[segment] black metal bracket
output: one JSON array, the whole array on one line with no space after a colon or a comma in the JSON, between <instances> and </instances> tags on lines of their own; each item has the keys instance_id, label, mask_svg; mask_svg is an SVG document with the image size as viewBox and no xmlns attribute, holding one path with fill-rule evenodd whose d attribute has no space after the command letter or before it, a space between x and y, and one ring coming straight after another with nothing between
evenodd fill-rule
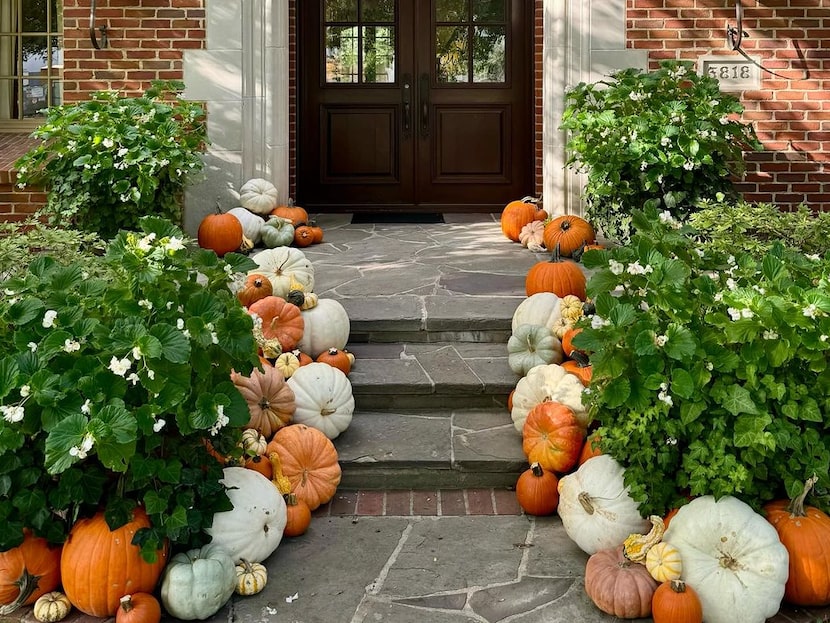
<instances>
[{"instance_id":1,"label":"black metal bracket","mask_svg":"<svg viewBox=\"0 0 830 623\"><path fill-rule=\"evenodd\" d=\"M91 0L90 10L89 29L90 40L95 49L101 49L107 47L107 30L106 25L102 25L99 29L101 36L100 44L96 36L95 30L96 8L96 0Z\"/></svg>"},{"instance_id":2,"label":"black metal bracket","mask_svg":"<svg viewBox=\"0 0 830 623\"><path fill-rule=\"evenodd\" d=\"M732 50L740 50L743 37L749 37L749 34L744 31L742 23L743 15L743 11L742 0L736 0L735 8L736 12L736 26L727 25L727 38L730 44Z\"/></svg>"}]
</instances>

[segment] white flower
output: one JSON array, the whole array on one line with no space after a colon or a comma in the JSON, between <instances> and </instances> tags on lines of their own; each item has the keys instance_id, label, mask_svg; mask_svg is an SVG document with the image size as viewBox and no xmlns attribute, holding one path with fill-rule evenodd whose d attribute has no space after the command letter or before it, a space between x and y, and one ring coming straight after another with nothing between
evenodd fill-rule
<instances>
[{"instance_id":1,"label":"white flower","mask_svg":"<svg viewBox=\"0 0 830 623\"><path fill-rule=\"evenodd\" d=\"M146 373L148 377L150 380L154 380L155 376L155 372L151 369L149 368L147 368Z\"/></svg>"},{"instance_id":2,"label":"white flower","mask_svg":"<svg viewBox=\"0 0 830 623\"><path fill-rule=\"evenodd\" d=\"M593 329L598 329L604 326L610 325L610 321L606 320L595 314L592 317L591 321L591 325Z\"/></svg>"},{"instance_id":3,"label":"white flower","mask_svg":"<svg viewBox=\"0 0 830 623\"><path fill-rule=\"evenodd\" d=\"M29 342L27 345L27 346L31 352L36 352L38 347L37 343L33 342Z\"/></svg>"},{"instance_id":4,"label":"white flower","mask_svg":"<svg viewBox=\"0 0 830 623\"><path fill-rule=\"evenodd\" d=\"M665 137L662 137L660 142L662 147L663 146L665 147L670 145L672 140L668 137L664 136Z\"/></svg>"},{"instance_id":5,"label":"white flower","mask_svg":"<svg viewBox=\"0 0 830 623\"><path fill-rule=\"evenodd\" d=\"M131 383L134 387L140 380L140 379L136 372L132 373L128 376L126 378L127 381L131 382Z\"/></svg>"},{"instance_id":6,"label":"white flower","mask_svg":"<svg viewBox=\"0 0 830 623\"><path fill-rule=\"evenodd\" d=\"M190 335L189 330L185 330L183 331L182 332L183 336L187 338L190 338Z\"/></svg>"},{"instance_id":7,"label":"white flower","mask_svg":"<svg viewBox=\"0 0 830 623\"><path fill-rule=\"evenodd\" d=\"M669 338L665 335L658 335L660 336L656 336L654 341L656 346L661 348L667 343L668 339Z\"/></svg>"},{"instance_id":8,"label":"white flower","mask_svg":"<svg viewBox=\"0 0 830 623\"><path fill-rule=\"evenodd\" d=\"M66 339L64 343L63 350L68 353L76 352L80 350L81 346L79 342L71 339Z\"/></svg>"},{"instance_id":9,"label":"white flower","mask_svg":"<svg viewBox=\"0 0 830 623\"><path fill-rule=\"evenodd\" d=\"M146 251L151 251L152 243L155 239L156 235L155 233L151 233L141 238L136 245L139 250Z\"/></svg>"},{"instance_id":10,"label":"white flower","mask_svg":"<svg viewBox=\"0 0 830 623\"><path fill-rule=\"evenodd\" d=\"M726 125L730 123L729 119L727 115L724 115L720 117L719 122L722 125Z\"/></svg>"},{"instance_id":11,"label":"white flower","mask_svg":"<svg viewBox=\"0 0 830 623\"><path fill-rule=\"evenodd\" d=\"M629 274L634 275L638 275L647 274L653 272L653 268L649 265L643 266L638 261L628 264L626 269Z\"/></svg>"},{"instance_id":12,"label":"white flower","mask_svg":"<svg viewBox=\"0 0 830 623\"><path fill-rule=\"evenodd\" d=\"M822 342L827 342L828 338L828 335L824 335L824 334L820 336L819 339Z\"/></svg>"},{"instance_id":13,"label":"white flower","mask_svg":"<svg viewBox=\"0 0 830 623\"><path fill-rule=\"evenodd\" d=\"M647 312L650 308L649 304L645 301L641 301L639 305L639 306L642 311Z\"/></svg>"},{"instance_id":14,"label":"white flower","mask_svg":"<svg viewBox=\"0 0 830 623\"><path fill-rule=\"evenodd\" d=\"M44 315L42 322L42 326L45 328L53 328L55 320L57 316L57 312L54 310L47 310Z\"/></svg>"},{"instance_id":15,"label":"white flower","mask_svg":"<svg viewBox=\"0 0 830 623\"><path fill-rule=\"evenodd\" d=\"M24 409L23 405L11 406L0 405L0 411L3 415L4 420L10 423L16 423L22 421L24 418Z\"/></svg>"},{"instance_id":16,"label":"white flower","mask_svg":"<svg viewBox=\"0 0 830 623\"><path fill-rule=\"evenodd\" d=\"M215 329L215 327L213 323L212 322L208 322L207 324L206 322L206 329L209 331L214 331Z\"/></svg>"},{"instance_id":17,"label":"white flower","mask_svg":"<svg viewBox=\"0 0 830 623\"><path fill-rule=\"evenodd\" d=\"M704 250L700 248L695 248L695 252L697 253L700 258L703 258L705 254Z\"/></svg>"},{"instance_id":18,"label":"white flower","mask_svg":"<svg viewBox=\"0 0 830 623\"><path fill-rule=\"evenodd\" d=\"M216 411L217 413L217 418L215 423L209 430L211 436L215 436L219 431L222 428L229 422L229 418L224 415L224 405L217 405Z\"/></svg>"},{"instance_id":19,"label":"white flower","mask_svg":"<svg viewBox=\"0 0 830 623\"><path fill-rule=\"evenodd\" d=\"M216 332L211 332L210 334L212 343L215 344L219 344L219 342L218 337Z\"/></svg>"},{"instance_id":20,"label":"white flower","mask_svg":"<svg viewBox=\"0 0 830 623\"><path fill-rule=\"evenodd\" d=\"M813 261L819 261L821 258L819 254L808 254L804 257Z\"/></svg>"},{"instance_id":21,"label":"white flower","mask_svg":"<svg viewBox=\"0 0 830 623\"><path fill-rule=\"evenodd\" d=\"M713 363L711 362L706 362L705 366L708 371L712 371L714 367Z\"/></svg>"},{"instance_id":22,"label":"white flower","mask_svg":"<svg viewBox=\"0 0 830 623\"><path fill-rule=\"evenodd\" d=\"M744 318L748 319L754 317L754 313L750 308L745 308L741 310L741 317Z\"/></svg>"},{"instance_id":23,"label":"white flower","mask_svg":"<svg viewBox=\"0 0 830 623\"><path fill-rule=\"evenodd\" d=\"M181 238L174 236L169 238L167 242L164 246L164 251L174 251L181 250L185 248L185 246Z\"/></svg>"},{"instance_id":24,"label":"white flower","mask_svg":"<svg viewBox=\"0 0 830 623\"><path fill-rule=\"evenodd\" d=\"M646 98L646 97L645 93L641 92L631 92L629 96L632 101L640 101Z\"/></svg>"},{"instance_id":25,"label":"white flower","mask_svg":"<svg viewBox=\"0 0 830 623\"><path fill-rule=\"evenodd\" d=\"M804 308L802 313L806 317L814 319L820 315L820 311L818 309L816 305L811 303L811 304Z\"/></svg>"},{"instance_id":26,"label":"white flower","mask_svg":"<svg viewBox=\"0 0 830 623\"><path fill-rule=\"evenodd\" d=\"M166 422L164 419L158 419L153 425L153 429L156 433L157 432L161 431L164 426L165 426Z\"/></svg>"},{"instance_id":27,"label":"white flower","mask_svg":"<svg viewBox=\"0 0 830 623\"><path fill-rule=\"evenodd\" d=\"M641 161L640 169L641 171L645 171L647 169L648 165L644 160L642 163Z\"/></svg>"},{"instance_id":28,"label":"white flower","mask_svg":"<svg viewBox=\"0 0 830 623\"><path fill-rule=\"evenodd\" d=\"M114 146L114 142L110 137L106 138L102 141L103 146L109 149L113 147Z\"/></svg>"},{"instance_id":29,"label":"white flower","mask_svg":"<svg viewBox=\"0 0 830 623\"><path fill-rule=\"evenodd\" d=\"M717 292L714 296L714 300L715 302L719 302L722 301L723 297L723 292Z\"/></svg>"},{"instance_id":30,"label":"white flower","mask_svg":"<svg viewBox=\"0 0 830 623\"><path fill-rule=\"evenodd\" d=\"M737 282L731 277L729 277L726 282L726 284L729 290L735 290L737 287Z\"/></svg>"},{"instance_id":31,"label":"white flower","mask_svg":"<svg viewBox=\"0 0 830 623\"><path fill-rule=\"evenodd\" d=\"M674 446L675 445L679 442L678 441L677 439L672 437L668 437L666 440L666 444Z\"/></svg>"},{"instance_id":32,"label":"white flower","mask_svg":"<svg viewBox=\"0 0 830 623\"><path fill-rule=\"evenodd\" d=\"M75 456L79 459L83 459L87 457L88 453L93 447L95 439L90 433L86 433L82 441L80 446L74 446L70 448L69 453L71 456Z\"/></svg>"},{"instance_id":33,"label":"white flower","mask_svg":"<svg viewBox=\"0 0 830 623\"><path fill-rule=\"evenodd\" d=\"M690 171L694 169L695 168L695 164L691 161L687 161L683 164L683 168L688 171Z\"/></svg>"},{"instance_id":34,"label":"white flower","mask_svg":"<svg viewBox=\"0 0 830 623\"><path fill-rule=\"evenodd\" d=\"M117 155L118 157L122 157L127 154L129 150L126 148L122 147L117 151Z\"/></svg>"},{"instance_id":35,"label":"white flower","mask_svg":"<svg viewBox=\"0 0 830 623\"><path fill-rule=\"evenodd\" d=\"M108 367L113 373L119 376L125 376L126 372L130 369L131 363L128 358L124 358L120 360L117 357L113 356Z\"/></svg>"},{"instance_id":36,"label":"white flower","mask_svg":"<svg viewBox=\"0 0 830 623\"><path fill-rule=\"evenodd\" d=\"M151 301L147 299L143 299L138 301L138 305L147 309L147 310L151 310L153 309L153 305Z\"/></svg>"},{"instance_id":37,"label":"white flower","mask_svg":"<svg viewBox=\"0 0 830 623\"><path fill-rule=\"evenodd\" d=\"M671 397L665 390L658 393L658 399L665 403L669 406L673 406L673 401Z\"/></svg>"},{"instance_id":38,"label":"white flower","mask_svg":"<svg viewBox=\"0 0 830 623\"><path fill-rule=\"evenodd\" d=\"M90 412L90 407L91 403L90 399L86 399L84 403L81 407L80 409L83 414L87 414L87 416Z\"/></svg>"},{"instance_id":39,"label":"white flower","mask_svg":"<svg viewBox=\"0 0 830 623\"><path fill-rule=\"evenodd\" d=\"M30 394L31 389L29 385L28 384L24 384L19 390L21 397L25 398L29 396Z\"/></svg>"},{"instance_id":40,"label":"white flower","mask_svg":"<svg viewBox=\"0 0 830 623\"><path fill-rule=\"evenodd\" d=\"M5 294L8 296L14 296L16 292L8 288L4 290L4 294Z\"/></svg>"},{"instance_id":41,"label":"white flower","mask_svg":"<svg viewBox=\"0 0 830 623\"><path fill-rule=\"evenodd\" d=\"M672 224L676 221L670 211L664 211L659 214L659 218L660 222L665 223Z\"/></svg>"},{"instance_id":42,"label":"white flower","mask_svg":"<svg viewBox=\"0 0 830 623\"><path fill-rule=\"evenodd\" d=\"M232 268L229 264L225 264L223 268L224 272L229 275L230 275L233 273L233 269Z\"/></svg>"},{"instance_id":43,"label":"white flower","mask_svg":"<svg viewBox=\"0 0 830 623\"><path fill-rule=\"evenodd\" d=\"M185 324L183 319L182 318L178 318L176 322L177 329L180 330L184 329Z\"/></svg>"},{"instance_id":44,"label":"white flower","mask_svg":"<svg viewBox=\"0 0 830 623\"><path fill-rule=\"evenodd\" d=\"M736 321L740 319L741 317L741 311L735 308L731 307L730 306L727 310L728 315L730 316L731 320Z\"/></svg>"},{"instance_id":45,"label":"white flower","mask_svg":"<svg viewBox=\"0 0 830 623\"><path fill-rule=\"evenodd\" d=\"M624 271L624 265L621 263L613 259L609 259L609 268L613 275L621 275ZM261 319L258 319L261 326Z\"/></svg>"},{"instance_id":46,"label":"white flower","mask_svg":"<svg viewBox=\"0 0 830 623\"><path fill-rule=\"evenodd\" d=\"M773 340L778 339L779 335L777 332L770 330L765 330L762 335L764 340Z\"/></svg>"},{"instance_id":47,"label":"white flower","mask_svg":"<svg viewBox=\"0 0 830 623\"><path fill-rule=\"evenodd\" d=\"M143 354L140 347L138 346L137 346L132 349L132 355L133 359L137 361L141 359L143 355Z\"/></svg>"}]
</instances>

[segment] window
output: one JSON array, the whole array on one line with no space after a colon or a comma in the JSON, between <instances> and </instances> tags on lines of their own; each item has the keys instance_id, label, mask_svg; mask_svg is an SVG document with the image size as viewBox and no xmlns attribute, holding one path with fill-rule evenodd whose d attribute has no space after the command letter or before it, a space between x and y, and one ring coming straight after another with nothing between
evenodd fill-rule
<instances>
[{"instance_id":1,"label":"window","mask_svg":"<svg viewBox=\"0 0 830 623\"><path fill-rule=\"evenodd\" d=\"M0 129L26 129L34 127L42 119L44 108L62 103L61 74L63 58L61 18L62 0L1 0L0 5Z\"/></svg>"},{"instance_id":2,"label":"window","mask_svg":"<svg viewBox=\"0 0 830 623\"><path fill-rule=\"evenodd\" d=\"M395 4L393 0L326 0L325 5L325 39L326 79L327 83L393 83L395 79Z\"/></svg>"}]
</instances>

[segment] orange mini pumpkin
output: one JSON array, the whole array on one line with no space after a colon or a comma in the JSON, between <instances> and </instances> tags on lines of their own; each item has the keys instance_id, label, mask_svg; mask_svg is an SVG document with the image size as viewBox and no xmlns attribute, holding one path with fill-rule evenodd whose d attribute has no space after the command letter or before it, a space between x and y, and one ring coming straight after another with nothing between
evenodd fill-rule
<instances>
[{"instance_id":1,"label":"orange mini pumpkin","mask_svg":"<svg viewBox=\"0 0 830 623\"><path fill-rule=\"evenodd\" d=\"M543 237L545 245L548 249L552 249L559 245L561 256L566 257L571 257L575 251L580 250L585 244L591 244L595 242L595 232L592 226L584 219L575 215L562 215L554 218L546 225Z\"/></svg>"},{"instance_id":2,"label":"orange mini pumpkin","mask_svg":"<svg viewBox=\"0 0 830 623\"><path fill-rule=\"evenodd\" d=\"M311 512L306 502L293 493L288 493L283 496L285 500L286 504L287 521L283 532L284 536L291 537L300 536L306 532L311 522Z\"/></svg>"},{"instance_id":3,"label":"orange mini pumpkin","mask_svg":"<svg viewBox=\"0 0 830 623\"><path fill-rule=\"evenodd\" d=\"M272 295L259 300L248 307L249 313L258 316L262 321L262 333L266 339L278 339L283 351L291 350L296 347L303 335L305 324L300 308L288 302L283 298Z\"/></svg>"},{"instance_id":4,"label":"orange mini pumpkin","mask_svg":"<svg viewBox=\"0 0 830 623\"><path fill-rule=\"evenodd\" d=\"M7 614L12 612L22 605L31 605L42 595L55 589L60 584L60 569L61 547L51 547L45 539L35 536L29 531L25 529L23 543L4 552L0 552L0 610Z\"/></svg>"},{"instance_id":5,"label":"orange mini pumpkin","mask_svg":"<svg viewBox=\"0 0 830 623\"><path fill-rule=\"evenodd\" d=\"M525 282L526 288L526 293L528 297L540 292L551 292L562 298L570 294L575 296L584 301L586 297L586 288L587 280L584 273L578 264L570 260L560 258L559 250L555 247L550 260L536 263L527 273Z\"/></svg>"},{"instance_id":6,"label":"orange mini pumpkin","mask_svg":"<svg viewBox=\"0 0 830 623\"><path fill-rule=\"evenodd\" d=\"M313 221L309 221L309 227L311 228L313 237L313 244L317 244L323 242L324 236L324 230Z\"/></svg>"},{"instance_id":7,"label":"orange mini pumpkin","mask_svg":"<svg viewBox=\"0 0 830 623\"><path fill-rule=\"evenodd\" d=\"M304 225L300 225L296 227L294 234L294 244L298 247L307 247L314 243L314 234L310 226Z\"/></svg>"},{"instance_id":8,"label":"orange mini pumpkin","mask_svg":"<svg viewBox=\"0 0 830 623\"><path fill-rule=\"evenodd\" d=\"M703 619L702 605L696 592L681 580L670 580L659 585L652 596L652 616L654 623L702 623Z\"/></svg>"},{"instance_id":9,"label":"orange mini pumpkin","mask_svg":"<svg viewBox=\"0 0 830 623\"><path fill-rule=\"evenodd\" d=\"M275 432L290 422L296 409L294 392L286 382L281 372L274 367L268 367L261 371L253 369L249 378L236 372L231 372L231 380L247 403L251 417L245 428L251 428L260 432L266 439L270 439Z\"/></svg>"},{"instance_id":10,"label":"orange mini pumpkin","mask_svg":"<svg viewBox=\"0 0 830 623\"><path fill-rule=\"evenodd\" d=\"M239 249L243 240L243 233L242 226L235 216L225 213L207 215L201 222L197 231L197 241L200 247L212 250L220 257L228 253Z\"/></svg>"},{"instance_id":11,"label":"orange mini pumpkin","mask_svg":"<svg viewBox=\"0 0 830 623\"><path fill-rule=\"evenodd\" d=\"M290 219L295 227L301 224L308 222L308 212L303 208L294 204L293 199L289 198L287 204L278 206L269 213L274 216L278 216L283 218Z\"/></svg>"},{"instance_id":12,"label":"orange mini pumpkin","mask_svg":"<svg viewBox=\"0 0 830 623\"><path fill-rule=\"evenodd\" d=\"M589 387L592 377L592 367L587 356L583 353L573 350L570 359L561 364L566 371L577 376L584 387Z\"/></svg>"},{"instance_id":13,"label":"orange mini pumpkin","mask_svg":"<svg viewBox=\"0 0 830 623\"><path fill-rule=\"evenodd\" d=\"M543 469L539 463L533 463L530 468L524 471L519 477L516 484L516 492L517 500L522 508L527 514L537 516L545 516L554 513L558 505L559 498L558 487L558 479L554 473Z\"/></svg>"},{"instance_id":14,"label":"orange mini pumpkin","mask_svg":"<svg viewBox=\"0 0 830 623\"><path fill-rule=\"evenodd\" d=\"M500 222L501 228L505 236L514 242L518 242L520 233L523 227L528 223L536 219L537 209L537 204L532 202L529 197L523 199L509 202L502 211Z\"/></svg>"},{"instance_id":15,"label":"orange mini pumpkin","mask_svg":"<svg viewBox=\"0 0 830 623\"><path fill-rule=\"evenodd\" d=\"M589 435L585 440L577 463L580 466L588 460L602 454L599 444L599 435L595 432Z\"/></svg>"},{"instance_id":16,"label":"orange mini pumpkin","mask_svg":"<svg viewBox=\"0 0 830 623\"><path fill-rule=\"evenodd\" d=\"M121 598L119 607L116 613L115 618L116 623L158 623L161 619L161 607L157 599L149 593L140 592L129 595L126 595Z\"/></svg>"},{"instance_id":17,"label":"orange mini pumpkin","mask_svg":"<svg viewBox=\"0 0 830 623\"><path fill-rule=\"evenodd\" d=\"M273 288L269 279L261 274L253 273L248 275L243 286L237 293L237 298L243 306L248 307L255 302L268 296L272 296Z\"/></svg>"},{"instance_id":18,"label":"orange mini pumpkin","mask_svg":"<svg viewBox=\"0 0 830 623\"><path fill-rule=\"evenodd\" d=\"M318 356L316 360L318 362L326 363L341 370L344 374L348 375L350 372L352 361L347 352L339 350L336 348L330 348Z\"/></svg>"}]
</instances>

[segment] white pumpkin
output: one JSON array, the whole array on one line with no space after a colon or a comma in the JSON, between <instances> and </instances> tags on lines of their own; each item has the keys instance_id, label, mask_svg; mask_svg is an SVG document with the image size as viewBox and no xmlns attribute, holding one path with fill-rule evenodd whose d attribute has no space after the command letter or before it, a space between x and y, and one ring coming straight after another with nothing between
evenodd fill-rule
<instances>
[{"instance_id":1,"label":"white pumpkin","mask_svg":"<svg viewBox=\"0 0 830 623\"><path fill-rule=\"evenodd\" d=\"M213 524L206 532L213 537L212 543L226 550L234 561L244 559L250 562L261 562L273 553L280 543L287 519L286 503L278 490L270 480L255 470L239 467L226 467L222 481L234 508L214 515Z\"/></svg>"},{"instance_id":2,"label":"white pumpkin","mask_svg":"<svg viewBox=\"0 0 830 623\"><path fill-rule=\"evenodd\" d=\"M626 538L631 534L647 532L650 526L649 522L640 515L636 502L631 498L623 480L624 468L609 455L599 455L588 460L580 466L578 470L561 478L558 485L559 503L557 510L567 534L582 550L589 554L606 549L621 547Z\"/></svg>"},{"instance_id":3,"label":"white pumpkin","mask_svg":"<svg viewBox=\"0 0 830 623\"><path fill-rule=\"evenodd\" d=\"M304 321L304 331L298 346L299 350L315 359L322 353L331 348L344 349L348 341L350 333L350 322L347 312L340 302L334 299L319 299L314 307L302 311L302 317Z\"/></svg>"},{"instance_id":4,"label":"white pumpkin","mask_svg":"<svg viewBox=\"0 0 830 623\"><path fill-rule=\"evenodd\" d=\"M522 432L525 421L530 410L539 404L546 401L552 401L564 404L573 410L576 418L580 425L587 428L590 423L586 407L582 403L582 398L584 387L576 375L569 373L558 364L552 363L531 368L523 378L518 381L513 396L513 407L511 411L511 417L517 431Z\"/></svg>"},{"instance_id":5,"label":"white pumpkin","mask_svg":"<svg viewBox=\"0 0 830 623\"><path fill-rule=\"evenodd\" d=\"M243 229L243 236L249 239L255 245L259 243L261 238L261 230L264 225L265 220L260 216L243 207L235 207L227 212L238 219Z\"/></svg>"},{"instance_id":6,"label":"white pumpkin","mask_svg":"<svg viewBox=\"0 0 830 623\"><path fill-rule=\"evenodd\" d=\"M539 292L528 297L519 304L513 314L511 328L514 333L520 324L533 324L545 326L551 328L558 319L561 318L561 298L552 292Z\"/></svg>"},{"instance_id":7,"label":"white pumpkin","mask_svg":"<svg viewBox=\"0 0 830 623\"><path fill-rule=\"evenodd\" d=\"M562 362L563 358L561 343L551 332L549 328L541 325L523 324L518 326L509 338L507 346L508 354L508 363L512 371L522 377L535 366Z\"/></svg>"},{"instance_id":8,"label":"white pumpkin","mask_svg":"<svg viewBox=\"0 0 830 623\"><path fill-rule=\"evenodd\" d=\"M687 584L694 587L701 601L704 620L708 623L761 623L778 612L783 597L788 573L789 556L772 525L745 503L733 496L725 496L716 501L712 495L696 498L684 506L673 517L663 539L679 550L683 563L683 577Z\"/></svg>"},{"instance_id":9,"label":"white pumpkin","mask_svg":"<svg viewBox=\"0 0 830 623\"><path fill-rule=\"evenodd\" d=\"M313 291L314 283L314 268L311 262L300 249L284 246L266 249L250 257L259 267L251 271L247 274L259 273L267 276L272 285L273 295L285 298L292 288L292 283L299 283L307 293Z\"/></svg>"},{"instance_id":10,"label":"white pumpkin","mask_svg":"<svg viewBox=\"0 0 830 623\"><path fill-rule=\"evenodd\" d=\"M204 620L214 615L232 596L236 583L235 564L229 553L215 543L210 543L199 549L194 549L176 554L166 566L162 577L160 594L164 607L171 616L183 620Z\"/></svg>"},{"instance_id":11,"label":"white pumpkin","mask_svg":"<svg viewBox=\"0 0 830 623\"><path fill-rule=\"evenodd\" d=\"M330 439L334 439L347 428L351 422L355 404L350 380L342 371L326 363L313 362L297 369L286 382L294 392L296 407L293 418L294 422L318 429Z\"/></svg>"},{"instance_id":12,"label":"white pumpkin","mask_svg":"<svg viewBox=\"0 0 830 623\"><path fill-rule=\"evenodd\" d=\"M245 182L240 189L239 195L239 199L241 206L258 215L268 215L278 204L278 192L275 186L270 182L261 178L254 178Z\"/></svg>"}]
</instances>

